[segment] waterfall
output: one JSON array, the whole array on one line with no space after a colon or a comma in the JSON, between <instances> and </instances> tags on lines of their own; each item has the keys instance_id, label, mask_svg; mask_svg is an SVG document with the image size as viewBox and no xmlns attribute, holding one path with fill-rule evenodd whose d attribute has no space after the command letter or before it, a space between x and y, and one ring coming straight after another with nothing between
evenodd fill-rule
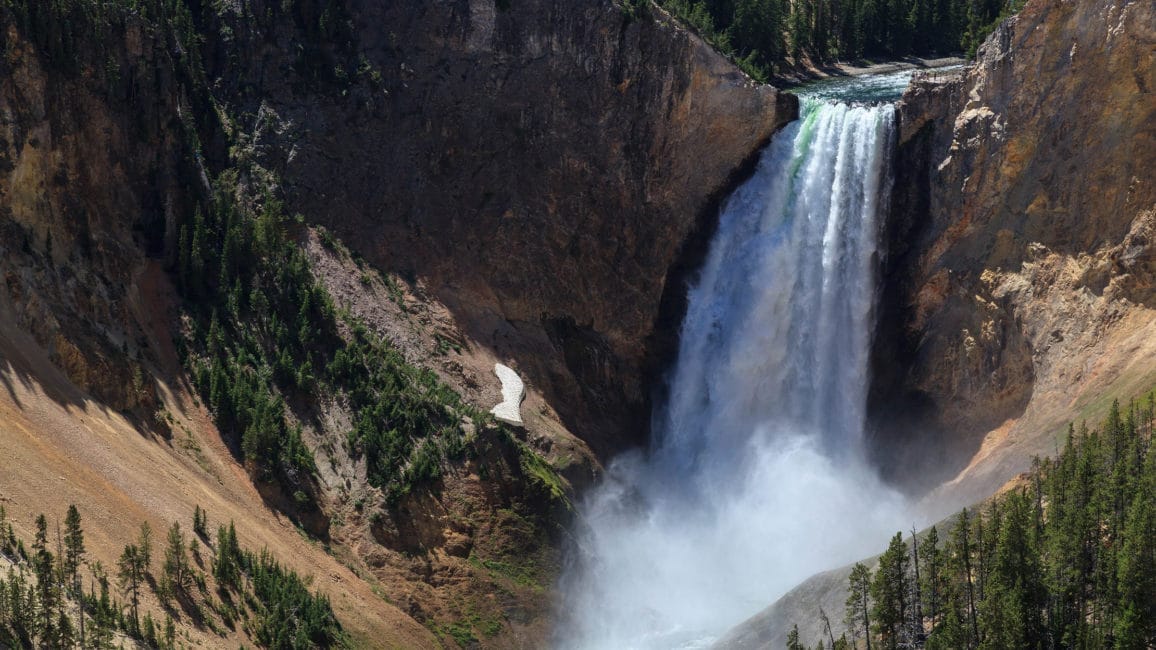
<instances>
[{"instance_id":1,"label":"waterfall","mask_svg":"<svg viewBox=\"0 0 1156 650\"><path fill-rule=\"evenodd\" d=\"M901 499L877 481L862 454L881 212L890 189L889 158L893 146L894 108L889 104L871 106L804 98L800 119L784 128L764 152L754 175L726 201L705 265L690 292L678 356L669 381L669 398L655 413L652 449L617 458L581 506L580 550L563 580L564 610L558 641L565 648L649 648L702 647L815 572L849 563L878 549L903 525Z\"/></svg>"}]
</instances>

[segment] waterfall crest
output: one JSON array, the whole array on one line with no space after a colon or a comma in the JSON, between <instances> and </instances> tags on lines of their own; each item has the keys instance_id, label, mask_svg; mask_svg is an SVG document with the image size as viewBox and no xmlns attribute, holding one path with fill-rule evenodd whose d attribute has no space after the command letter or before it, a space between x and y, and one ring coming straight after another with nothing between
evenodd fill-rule
<instances>
[{"instance_id":1,"label":"waterfall crest","mask_svg":"<svg viewBox=\"0 0 1156 650\"><path fill-rule=\"evenodd\" d=\"M897 525L901 499L879 484L863 460L862 445L881 212L890 189L889 156L893 146L894 110L890 104L867 106L804 98L801 119L783 129L764 152L755 174L726 201L705 265L690 293L668 400L654 415L653 449L617 459L580 508L585 526L579 533L581 552L563 582L565 616L559 645L575 648L648 648L699 647L768 604L810 573L844 564L881 545Z\"/></svg>"}]
</instances>

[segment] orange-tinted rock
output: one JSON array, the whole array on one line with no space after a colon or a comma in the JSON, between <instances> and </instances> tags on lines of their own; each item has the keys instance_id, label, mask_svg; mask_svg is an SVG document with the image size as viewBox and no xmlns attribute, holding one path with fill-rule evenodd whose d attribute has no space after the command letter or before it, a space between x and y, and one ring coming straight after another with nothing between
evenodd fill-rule
<instances>
[{"instance_id":1,"label":"orange-tinted rock","mask_svg":"<svg viewBox=\"0 0 1156 650\"><path fill-rule=\"evenodd\" d=\"M1054 454L1058 433L1072 417L1100 418L1094 404L1111 394L1125 401L1153 384L1156 349L1141 341L1156 334L1150 232L1156 197L1156 4L1139 2L1033 0L986 41L973 68L956 81L914 83L900 104L900 142L885 301L875 364L880 371L872 402L879 438L899 443L882 447L880 456L898 478L923 473L923 485L934 485L973 464L948 491L963 504L978 499L1027 466L1032 454ZM982 439L1003 431L979 454ZM898 421L896 412L915 415Z\"/></svg>"}]
</instances>

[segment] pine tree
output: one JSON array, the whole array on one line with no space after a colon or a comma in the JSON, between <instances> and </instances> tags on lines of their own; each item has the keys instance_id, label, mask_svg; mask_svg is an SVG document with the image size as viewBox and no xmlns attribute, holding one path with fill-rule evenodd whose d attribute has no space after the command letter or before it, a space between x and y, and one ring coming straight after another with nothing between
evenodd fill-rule
<instances>
[{"instance_id":1,"label":"pine tree","mask_svg":"<svg viewBox=\"0 0 1156 650\"><path fill-rule=\"evenodd\" d=\"M871 587L872 579L870 570L863 563L856 563L850 573L848 584L848 595L845 605L845 615L844 622L851 634L852 645L856 645L860 634L865 637L867 650L871 649Z\"/></svg>"},{"instance_id":2,"label":"pine tree","mask_svg":"<svg viewBox=\"0 0 1156 650\"><path fill-rule=\"evenodd\" d=\"M146 612L145 616L143 620L140 632L141 637L149 647L154 648L158 646L156 628L155 622L151 615L151 612Z\"/></svg>"},{"instance_id":3,"label":"pine tree","mask_svg":"<svg viewBox=\"0 0 1156 650\"><path fill-rule=\"evenodd\" d=\"M58 598L55 581L54 570L55 565L53 555L48 549L48 537L47 521L44 515L40 514L35 521L37 529L33 549L33 569L37 580L36 589L36 605L38 613L37 628L37 635L46 643L54 637L54 625L53 614L56 610Z\"/></svg>"},{"instance_id":4,"label":"pine tree","mask_svg":"<svg viewBox=\"0 0 1156 650\"><path fill-rule=\"evenodd\" d=\"M76 642L75 631L72 622L68 616L62 612L57 615L57 621L53 633L53 637L51 647L56 648L71 648L75 646Z\"/></svg>"},{"instance_id":5,"label":"pine tree","mask_svg":"<svg viewBox=\"0 0 1156 650\"><path fill-rule=\"evenodd\" d=\"M150 523L146 521L141 524L138 538L137 547L144 573L147 575L151 573L152 545L152 535Z\"/></svg>"},{"instance_id":6,"label":"pine tree","mask_svg":"<svg viewBox=\"0 0 1156 650\"><path fill-rule=\"evenodd\" d=\"M973 648L979 641L979 636L972 562L971 524L968 510L963 508L957 518L955 526L952 531L952 552L949 556L957 586L963 601L962 623L969 634L966 648Z\"/></svg>"},{"instance_id":7,"label":"pine tree","mask_svg":"<svg viewBox=\"0 0 1156 650\"><path fill-rule=\"evenodd\" d=\"M791 8L788 20L788 31L792 58L799 59L802 55L811 46L811 32L807 14L809 0L795 0L789 4Z\"/></svg>"},{"instance_id":8,"label":"pine tree","mask_svg":"<svg viewBox=\"0 0 1156 650\"><path fill-rule=\"evenodd\" d=\"M203 539L207 541L209 540L207 513L197 505L194 512L194 526L193 524L194 533Z\"/></svg>"},{"instance_id":9,"label":"pine tree","mask_svg":"<svg viewBox=\"0 0 1156 650\"><path fill-rule=\"evenodd\" d=\"M1015 492L1007 496L997 531L998 539L992 558L987 590L980 617L983 623L981 648L995 650L1007 648L1020 648L1027 649L1040 646L1043 637L1040 616L1044 603L1042 585L1038 562L1039 553L1035 542L1029 500L1023 492ZM997 529L994 524L988 529Z\"/></svg>"},{"instance_id":10,"label":"pine tree","mask_svg":"<svg viewBox=\"0 0 1156 650\"><path fill-rule=\"evenodd\" d=\"M7 525L5 508L0 504L0 555L11 558L14 548L8 542L8 538L5 532Z\"/></svg>"},{"instance_id":11,"label":"pine tree","mask_svg":"<svg viewBox=\"0 0 1156 650\"><path fill-rule=\"evenodd\" d=\"M94 648L103 648L110 647L116 620L116 611L112 604L109 592L109 581L101 563L98 561L91 564L92 576L89 598L89 602L94 604L93 608L92 627L90 635L90 642ZM100 589L99 594L95 593L98 584Z\"/></svg>"},{"instance_id":12,"label":"pine tree","mask_svg":"<svg viewBox=\"0 0 1156 650\"><path fill-rule=\"evenodd\" d=\"M182 224L179 229L178 246L178 286L183 294L191 295L192 288L191 283L191 244L188 224Z\"/></svg>"},{"instance_id":13,"label":"pine tree","mask_svg":"<svg viewBox=\"0 0 1156 650\"><path fill-rule=\"evenodd\" d=\"M819 609L820 618L823 624L826 634L833 650L836 646L836 642L828 615L821 606Z\"/></svg>"},{"instance_id":14,"label":"pine tree","mask_svg":"<svg viewBox=\"0 0 1156 650\"><path fill-rule=\"evenodd\" d=\"M240 584L240 573L241 553L237 539L234 525L231 520L228 527L220 526L217 538L217 552L214 567L214 577L220 589L238 588Z\"/></svg>"},{"instance_id":15,"label":"pine tree","mask_svg":"<svg viewBox=\"0 0 1156 650\"><path fill-rule=\"evenodd\" d=\"M118 584L121 589L130 600L132 615L130 632L139 632L139 599L141 588L147 573L145 558L138 545L127 545L118 561Z\"/></svg>"},{"instance_id":16,"label":"pine tree","mask_svg":"<svg viewBox=\"0 0 1156 650\"><path fill-rule=\"evenodd\" d=\"M902 633L906 626L908 599L908 582L907 573L909 558L901 533L896 533L887 549L880 558L879 567L875 574L871 587L871 595L874 602L873 616L875 629L883 648L887 650L896 650L904 640Z\"/></svg>"},{"instance_id":17,"label":"pine tree","mask_svg":"<svg viewBox=\"0 0 1156 650\"><path fill-rule=\"evenodd\" d=\"M921 553L923 583L921 589L925 606L924 612L934 625L941 613L942 597L944 591L943 580L943 551L939 547L939 542L937 528L933 525L926 534Z\"/></svg>"},{"instance_id":18,"label":"pine tree","mask_svg":"<svg viewBox=\"0 0 1156 650\"><path fill-rule=\"evenodd\" d=\"M929 650L959 650L973 647L970 642L970 635L958 613L958 607L950 606L946 610L941 622L928 637L925 647Z\"/></svg>"},{"instance_id":19,"label":"pine tree","mask_svg":"<svg viewBox=\"0 0 1156 650\"><path fill-rule=\"evenodd\" d=\"M188 256L188 276L190 280L191 298L198 298L206 292L205 271L208 265L207 257L209 242L209 236L203 213L198 206L194 216L193 232L190 244L190 250Z\"/></svg>"},{"instance_id":20,"label":"pine tree","mask_svg":"<svg viewBox=\"0 0 1156 650\"><path fill-rule=\"evenodd\" d=\"M34 628L37 624L35 619L34 594L29 595L29 588L22 572L9 570L7 590L8 602L8 615L12 632L20 647L30 647Z\"/></svg>"},{"instance_id":21,"label":"pine tree","mask_svg":"<svg viewBox=\"0 0 1156 650\"><path fill-rule=\"evenodd\" d=\"M70 505L65 520L64 548L65 546L64 567L66 576L74 594L78 589L78 572L85 554L84 534L81 525L80 515L75 505Z\"/></svg>"},{"instance_id":22,"label":"pine tree","mask_svg":"<svg viewBox=\"0 0 1156 650\"><path fill-rule=\"evenodd\" d=\"M910 628L907 634L908 643L914 647L922 647L925 641L924 631L922 582L920 576L920 570L919 543L916 530L912 528L912 551L911 564L914 574L911 584L912 600L909 608L910 614Z\"/></svg>"},{"instance_id":23,"label":"pine tree","mask_svg":"<svg viewBox=\"0 0 1156 650\"><path fill-rule=\"evenodd\" d=\"M1049 635L1061 645L1072 647L1083 645L1087 627L1087 591L1085 586L1091 582L1094 571L1094 551L1099 530L1099 519L1095 509L1097 474L1100 463L1099 435L1089 431L1085 421L1077 431L1069 425L1068 444L1046 486L1050 494L1049 521L1044 537L1044 549L1050 559L1047 577L1051 598L1049 609Z\"/></svg>"},{"instance_id":24,"label":"pine tree","mask_svg":"<svg viewBox=\"0 0 1156 650\"><path fill-rule=\"evenodd\" d=\"M1149 450L1127 516L1117 570L1120 589L1119 615L1115 628L1117 648L1143 648L1156 646L1156 542L1156 454Z\"/></svg>"},{"instance_id":25,"label":"pine tree","mask_svg":"<svg viewBox=\"0 0 1156 650\"><path fill-rule=\"evenodd\" d=\"M8 592L8 584L5 580L0 580L0 647L10 646L14 646L18 643L12 631L13 627L11 617L11 612L9 611L10 603ZM10 575L12 571L9 567L8 574Z\"/></svg>"},{"instance_id":26,"label":"pine tree","mask_svg":"<svg viewBox=\"0 0 1156 650\"><path fill-rule=\"evenodd\" d=\"M791 630L789 631L786 644L788 650L807 650L804 645L800 641L797 625L793 625Z\"/></svg>"},{"instance_id":27,"label":"pine tree","mask_svg":"<svg viewBox=\"0 0 1156 650\"><path fill-rule=\"evenodd\" d=\"M165 552L164 575L169 587L182 591L188 587L191 577L188 558L186 552L186 545L178 522L174 522L168 533Z\"/></svg>"}]
</instances>

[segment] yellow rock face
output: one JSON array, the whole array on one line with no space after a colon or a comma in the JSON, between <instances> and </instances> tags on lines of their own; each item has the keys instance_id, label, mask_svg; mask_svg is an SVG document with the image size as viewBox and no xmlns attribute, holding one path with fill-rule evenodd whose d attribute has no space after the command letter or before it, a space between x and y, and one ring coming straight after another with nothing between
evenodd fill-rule
<instances>
[{"instance_id":1,"label":"yellow rock face","mask_svg":"<svg viewBox=\"0 0 1156 650\"><path fill-rule=\"evenodd\" d=\"M1156 383L1156 301L1151 234L1156 195L1156 4L1142 2L1033 0L981 47L976 65L958 82L916 84L901 103L900 173L927 170L923 190L897 189L894 245L906 250L903 265L892 268L896 304L909 305L883 327L904 332L909 352L891 357L901 381L876 404L877 413L916 394L927 409L922 419L900 425L896 439L929 441L951 458L936 480L952 480L951 498L963 504L977 499L1028 466L1031 455L1055 452L1058 433L1072 417L1095 419L1111 395L1126 400ZM952 351L961 339L976 346L964 356Z\"/></svg>"}]
</instances>

